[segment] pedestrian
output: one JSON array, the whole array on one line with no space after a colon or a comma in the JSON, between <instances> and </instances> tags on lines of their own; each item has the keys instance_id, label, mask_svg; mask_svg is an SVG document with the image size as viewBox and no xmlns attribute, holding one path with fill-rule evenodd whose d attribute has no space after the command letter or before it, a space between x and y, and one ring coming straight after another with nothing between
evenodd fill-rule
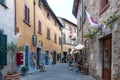
<instances>
[{"instance_id":1,"label":"pedestrian","mask_svg":"<svg viewBox=\"0 0 120 80\"><path fill-rule=\"evenodd\" d=\"M68 69L70 69L71 71L72 67L71 65L72 63L72 55L70 53L68 56L68 62L69 60L68 65Z\"/></svg>"},{"instance_id":2,"label":"pedestrian","mask_svg":"<svg viewBox=\"0 0 120 80\"><path fill-rule=\"evenodd\" d=\"M72 59L73 57L72 62L72 70L74 73L78 72L77 62L76 64L74 54L73 56Z\"/></svg>"}]
</instances>

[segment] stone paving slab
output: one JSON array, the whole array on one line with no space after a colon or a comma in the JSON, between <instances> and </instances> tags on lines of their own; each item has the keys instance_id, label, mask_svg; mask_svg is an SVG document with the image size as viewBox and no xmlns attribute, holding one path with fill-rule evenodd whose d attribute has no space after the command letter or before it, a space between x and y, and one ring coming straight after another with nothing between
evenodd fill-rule
<instances>
[{"instance_id":1,"label":"stone paving slab","mask_svg":"<svg viewBox=\"0 0 120 80\"><path fill-rule=\"evenodd\" d=\"M67 62L66 64L64 63L59 63L53 66L46 67L46 72L42 72L36 71L36 72L31 74L27 74L26 76L21 77L21 80L97 80L92 77L88 75L84 75L83 73L74 73L68 69Z\"/></svg>"}]
</instances>

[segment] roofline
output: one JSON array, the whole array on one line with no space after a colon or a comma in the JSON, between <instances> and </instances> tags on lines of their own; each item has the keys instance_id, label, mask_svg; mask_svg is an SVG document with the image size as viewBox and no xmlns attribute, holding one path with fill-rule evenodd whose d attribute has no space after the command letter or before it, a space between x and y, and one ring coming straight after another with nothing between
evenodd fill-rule
<instances>
[{"instance_id":1,"label":"roofline","mask_svg":"<svg viewBox=\"0 0 120 80\"><path fill-rule=\"evenodd\" d=\"M45 6L48 10L53 16L57 21L59 23L60 27L64 27L63 26L58 19L55 14L50 7L47 1L45 0L41 0Z\"/></svg>"},{"instance_id":2,"label":"roofline","mask_svg":"<svg viewBox=\"0 0 120 80\"><path fill-rule=\"evenodd\" d=\"M74 23L64 18L60 17L58 17L70 23L76 27L78 26Z\"/></svg>"},{"instance_id":3,"label":"roofline","mask_svg":"<svg viewBox=\"0 0 120 80\"><path fill-rule=\"evenodd\" d=\"M76 19L77 17L78 8L80 0L74 0L72 12L75 17Z\"/></svg>"}]
</instances>

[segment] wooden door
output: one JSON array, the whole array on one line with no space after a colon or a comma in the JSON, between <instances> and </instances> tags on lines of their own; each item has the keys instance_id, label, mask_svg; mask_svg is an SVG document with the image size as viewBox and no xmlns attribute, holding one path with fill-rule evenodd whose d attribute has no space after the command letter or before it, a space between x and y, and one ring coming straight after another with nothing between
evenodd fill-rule
<instances>
[{"instance_id":1,"label":"wooden door","mask_svg":"<svg viewBox=\"0 0 120 80\"><path fill-rule=\"evenodd\" d=\"M102 71L103 75L102 73L103 80L111 80L111 50L112 52L111 48L112 50L111 45L111 36L109 36L105 38L102 40Z\"/></svg>"}]
</instances>

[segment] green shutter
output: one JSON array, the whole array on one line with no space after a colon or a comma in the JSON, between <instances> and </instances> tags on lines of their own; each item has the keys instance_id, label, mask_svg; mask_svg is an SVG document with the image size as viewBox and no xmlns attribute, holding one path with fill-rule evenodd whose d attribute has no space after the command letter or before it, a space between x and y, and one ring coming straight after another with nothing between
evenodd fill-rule
<instances>
[{"instance_id":1,"label":"green shutter","mask_svg":"<svg viewBox=\"0 0 120 80\"><path fill-rule=\"evenodd\" d=\"M7 36L3 34L0 34L0 65L6 65L7 63Z\"/></svg>"},{"instance_id":2,"label":"green shutter","mask_svg":"<svg viewBox=\"0 0 120 80\"><path fill-rule=\"evenodd\" d=\"M4 0L0 0L1 3L4 3Z\"/></svg>"}]
</instances>

